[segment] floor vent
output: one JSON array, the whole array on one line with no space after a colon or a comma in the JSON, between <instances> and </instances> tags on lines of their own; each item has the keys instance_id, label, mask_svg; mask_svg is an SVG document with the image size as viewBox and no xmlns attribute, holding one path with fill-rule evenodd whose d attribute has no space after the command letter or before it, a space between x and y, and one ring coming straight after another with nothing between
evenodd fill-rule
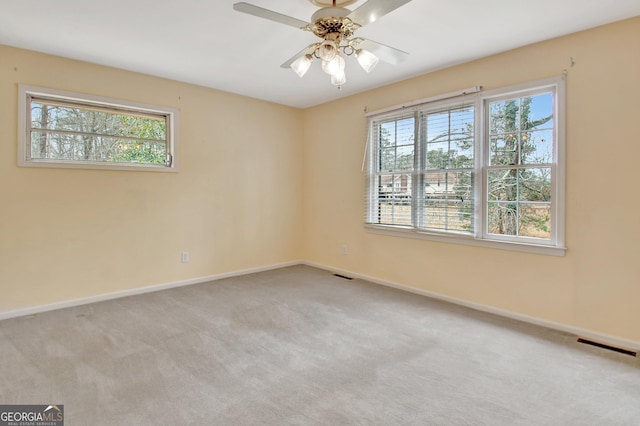
<instances>
[{"instance_id":1,"label":"floor vent","mask_svg":"<svg viewBox=\"0 0 640 426\"><path fill-rule=\"evenodd\" d=\"M335 273L337 274L333 274L334 276L348 280L352 280L353 278L343 275L339 274Z\"/></svg>"},{"instance_id":2,"label":"floor vent","mask_svg":"<svg viewBox=\"0 0 640 426\"><path fill-rule=\"evenodd\" d=\"M635 357L637 356L637 353L633 351L619 348L604 344L584 339L580 338L578 338L577 342L586 344L594 346L612 351Z\"/></svg>"}]
</instances>

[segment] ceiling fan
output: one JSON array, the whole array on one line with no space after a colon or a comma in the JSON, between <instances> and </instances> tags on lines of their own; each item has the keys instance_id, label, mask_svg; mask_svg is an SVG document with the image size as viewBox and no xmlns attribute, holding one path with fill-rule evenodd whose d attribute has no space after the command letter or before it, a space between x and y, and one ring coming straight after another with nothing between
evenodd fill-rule
<instances>
[{"instance_id":1,"label":"ceiling fan","mask_svg":"<svg viewBox=\"0 0 640 426\"><path fill-rule=\"evenodd\" d=\"M331 76L331 83L339 88L346 82L344 56L354 55L363 69L368 73L375 67L380 59L387 63L396 64L407 58L409 53L360 37L352 37L355 31L400 7L412 0L369 0L353 11L343 7L358 0L309 0L312 4L322 7L311 16L311 23L241 1L233 5L234 10L305 30L313 33L322 40L306 47L280 66L284 68L291 68L302 78L315 58L321 60L323 71Z\"/></svg>"}]
</instances>

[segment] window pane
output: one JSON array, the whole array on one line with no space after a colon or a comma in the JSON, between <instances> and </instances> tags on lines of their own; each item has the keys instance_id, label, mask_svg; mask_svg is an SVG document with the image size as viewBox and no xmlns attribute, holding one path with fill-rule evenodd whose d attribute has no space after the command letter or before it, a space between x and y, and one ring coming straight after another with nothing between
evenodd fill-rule
<instances>
[{"instance_id":1,"label":"window pane","mask_svg":"<svg viewBox=\"0 0 640 426\"><path fill-rule=\"evenodd\" d=\"M422 228L471 232L473 228L473 173L469 172L429 172L425 174L425 197Z\"/></svg>"},{"instance_id":2,"label":"window pane","mask_svg":"<svg viewBox=\"0 0 640 426\"><path fill-rule=\"evenodd\" d=\"M387 199L379 203L379 219L377 223L392 225L409 226L412 224L411 217L411 208L409 200L405 200Z\"/></svg>"},{"instance_id":3,"label":"window pane","mask_svg":"<svg viewBox=\"0 0 640 426\"><path fill-rule=\"evenodd\" d=\"M517 165L518 149L518 134L512 132L511 134L492 136L490 141L491 159L491 165Z\"/></svg>"},{"instance_id":4,"label":"window pane","mask_svg":"<svg viewBox=\"0 0 640 426\"><path fill-rule=\"evenodd\" d=\"M32 128L39 129L97 134L108 136L121 136L147 139L166 140L166 122L164 118L152 118L113 112L99 111L87 109L55 106L44 103L32 102Z\"/></svg>"},{"instance_id":5,"label":"window pane","mask_svg":"<svg viewBox=\"0 0 640 426\"><path fill-rule=\"evenodd\" d=\"M473 205L469 203L465 203L455 199L446 199L440 200L428 199L425 201L424 214L424 223L423 227L427 229L443 231L456 231L460 232L471 233L473 229Z\"/></svg>"},{"instance_id":6,"label":"window pane","mask_svg":"<svg viewBox=\"0 0 640 426\"><path fill-rule=\"evenodd\" d=\"M517 235L518 228L517 205L514 203L502 203L490 202L488 205L488 232L492 234L506 235L510 235L514 236Z\"/></svg>"},{"instance_id":7,"label":"window pane","mask_svg":"<svg viewBox=\"0 0 640 426\"><path fill-rule=\"evenodd\" d=\"M383 174L378 177L378 210L376 213L377 219L375 223L401 225L412 225L411 214L411 174Z\"/></svg>"},{"instance_id":8,"label":"window pane","mask_svg":"<svg viewBox=\"0 0 640 426\"><path fill-rule=\"evenodd\" d=\"M36 133L34 132L31 137L31 158L48 158L48 152L50 148L47 136L49 135L42 133Z\"/></svg>"},{"instance_id":9,"label":"window pane","mask_svg":"<svg viewBox=\"0 0 640 426\"><path fill-rule=\"evenodd\" d=\"M108 137L58 133L46 133L34 130L32 134L32 144L31 157L35 159L63 160L70 161L113 162L128 163L151 164L164 165L166 158L166 146L164 142L140 141Z\"/></svg>"},{"instance_id":10,"label":"window pane","mask_svg":"<svg viewBox=\"0 0 640 426\"><path fill-rule=\"evenodd\" d=\"M525 169L507 169L489 170L488 175L489 202L488 211L488 233L527 237L550 238L551 168L527 168Z\"/></svg>"},{"instance_id":11,"label":"window pane","mask_svg":"<svg viewBox=\"0 0 640 426\"><path fill-rule=\"evenodd\" d=\"M414 155L413 156L414 149L413 145L409 146L400 146L393 148L380 150L380 167L379 171L388 172L398 170L409 170L413 169Z\"/></svg>"},{"instance_id":12,"label":"window pane","mask_svg":"<svg viewBox=\"0 0 640 426\"><path fill-rule=\"evenodd\" d=\"M551 227L551 213L549 204L537 204L533 205L523 205L520 207L519 230L519 236L541 238L549 239L551 235L550 233Z\"/></svg>"},{"instance_id":13,"label":"window pane","mask_svg":"<svg viewBox=\"0 0 640 426\"><path fill-rule=\"evenodd\" d=\"M380 124L379 129L379 171L412 170L414 163L414 120L412 117L389 121Z\"/></svg>"},{"instance_id":14,"label":"window pane","mask_svg":"<svg viewBox=\"0 0 640 426\"><path fill-rule=\"evenodd\" d=\"M550 202L551 198L551 168L528 168L518 170L518 200L523 201L527 201Z\"/></svg>"},{"instance_id":15,"label":"window pane","mask_svg":"<svg viewBox=\"0 0 640 426\"><path fill-rule=\"evenodd\" d=\"M553 161L553 130L549 129L550 130L537 130L522 133L521 164L551 164Z\"/></svg>"},{"instance_id":16,"label":"window pane","mask_svg":"<svg viewBox=\"0 0 640 426\"><path fill-rule=\"evenodd\" d=\"M488 181L489 201L515 201L518 195L517 178L518 180L517 169L500 169L498 170L490 170L488 174Z\"/></svg>"},{"instance_id":17,"label":"window pane","mask_svg":"<svg viewBox=\"0 0 640 426\"><path fill-rule=\"evenodd\" d=\"M381 147L389 147L399 145L412 145L414 140L414 118L412 117L384 122L380 124L380 143Z\"/></svg>"},{"instance_id":18,"label":"window pane","mask_svg":"<svg viewBox=\"0 0 640 426\"><path fill-rule=\"evenodd\" d=\"M553 163L553 93L545 93L538 95L489 103L490 160L492 165L547 164Z\"/></svg>"},{"instance_id":19,"label":"window pane","mask_svg":"<svg viewBox=\"0 0 640 426\"><path fill-rule=\"evenodd\" d=\"M449 167L458 169L461 168L474 168L474 158L473 145L474 141L472 128L470 129L471 133L467 133L456 135L456 137L452 138L450 150L450 160Z\"/></svg>"},{"instance_id":20,"label":"window pane","mask_svg":"<svg viewBox=\"0 0 640 426\"><path fill-rule=\"evenodd\" d=\"M470 106L443 111L429 113L423 116L422 122L426 129L426 150L425 169L432 169L473 168L474 118L474 109Z\"/></svg>"},{"instance_id":21,"label":"window pane","mask_svg":"<svg viewBox=\"0 0 640 426\"><path fill-rule=\"evenodd\" d=\"M398 146L396 152L396 170L408 170L413 169L414 163L414 145L406 145L404 146Z\"/></svg>"},{"instance_id":22,"label":"window pane","mask_svg":"<svg viewBox=\"0 0 640 426\"><path fill-rule=\"evenodd\" d=\"M395 147L390 149L380 149L379 171L392 171L395 167Z\"/></svg>"},{"instance_id":23,"label":"window pane","mask_svg":"<svg viewBox=\"0 0 640 426\"><path fill-rule=\"evenodd\" d=\"M436 143L427 145L426 160L426 169L430 170L437 169L446 169L448 165L449 161L449 155L448 148L446 143Z\"/></svg>"},{"instance_id":24,"label":"window pane","mask_svg":"<svg viewBox=\"0 0 640 426\"><path fill-rule=\"evenodd\" d=\"M553 93L545 93L539 95L523 98L521 99L522 107L522 130L547 129L553 129L554 125L553 114Z\"/></svg>"},{"instance_id":25,"label":"window pane","mask_svg":"<svg viewBox=\"0 0 640 426\"><path fill-rule=\"evenodd\" d=\"M491 135L509 133L521 130L520 123L520 99L512 99L495 102L491 102L489 105L489 130Z\"/></svg>"}]
</instances>

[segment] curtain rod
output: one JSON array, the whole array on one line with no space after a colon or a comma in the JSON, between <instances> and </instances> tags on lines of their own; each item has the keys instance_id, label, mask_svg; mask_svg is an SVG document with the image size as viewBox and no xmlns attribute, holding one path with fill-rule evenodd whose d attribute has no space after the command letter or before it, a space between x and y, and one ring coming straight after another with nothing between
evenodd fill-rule
<instances>
[{"instance_id":1,"label":"curtain rod","mask_svg":"<svg viewBox=\"0 0 640 426\"><path fill-rule=\"evenodd\" d=\"M482 91L483 87L481 86L475 86L473 87L457 91L447 93L413 101L408 103L393 106L385 108L370 112L366 112L364 116L368 117L381 114L388 112L399 110L412 107L418 105L436 101L458 97L470 94L474 94Z\"/></svg>"}]
</instances>

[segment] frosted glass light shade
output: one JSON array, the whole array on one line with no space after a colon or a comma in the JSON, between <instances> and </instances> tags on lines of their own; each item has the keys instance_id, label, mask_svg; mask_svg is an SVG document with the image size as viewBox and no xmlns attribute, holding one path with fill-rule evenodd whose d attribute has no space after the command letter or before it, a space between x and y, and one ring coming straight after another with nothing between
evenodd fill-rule
<instances>
[{"instance_id":1,"label":"frosted glass light shade","mask_svg":"<svg viewBox=\"0 0 640 426\"><path fill-rule=\"evenodd\" d=\"M368 73L376 66L379 60L377 56L370 52L366 50L357 50L356 53L356 57L361 67Z\"/></svg>"},{"instance_id":2,"label":"frosted glass light shade","mask_svg":"<svg viewBox=\"0 0 640 426\"><path fill-rule=\"evenodd\" d=\"M324 61L329 61L333 60L336 56L338 52L338 48L335 42L330 40L326 40L320 44L317 49L317 53L318 57Z\"/></svg>"},{"instance_id":3,"label":"frosted glass light shade","mask_svg":"<svg viewBox=\"0 0 640 426\"><path fill-rule=\"evenodd\" d=\"M322 61L322 68L324 72L330 75L336 75L334 74L344 73L345 63L344 59L338 55L333 60L329 61Z\"/></svg>"},{"instance_id":4,"label":"frosted glass light shade","mask_svg":"<svg viewBox=\"0 0 640 426\"><path fill-rule=\"evenodd\" d=\"M344 71L340 71L339 73L331 75L331 83L336 86L340 87L346 83L346 76Z\"/></svg>"},{"instance_id":5,"label":"frosted glass light shade","mask_svg":"<svg viewBox=\"0 0 640 426\"><path fill-rule=\"evenodd\" d=\"M312 62L312 55L305 55L292 62L290 66L296 73L299 77L303 77L310 67Z\"/></svg>"}]
</instances>

